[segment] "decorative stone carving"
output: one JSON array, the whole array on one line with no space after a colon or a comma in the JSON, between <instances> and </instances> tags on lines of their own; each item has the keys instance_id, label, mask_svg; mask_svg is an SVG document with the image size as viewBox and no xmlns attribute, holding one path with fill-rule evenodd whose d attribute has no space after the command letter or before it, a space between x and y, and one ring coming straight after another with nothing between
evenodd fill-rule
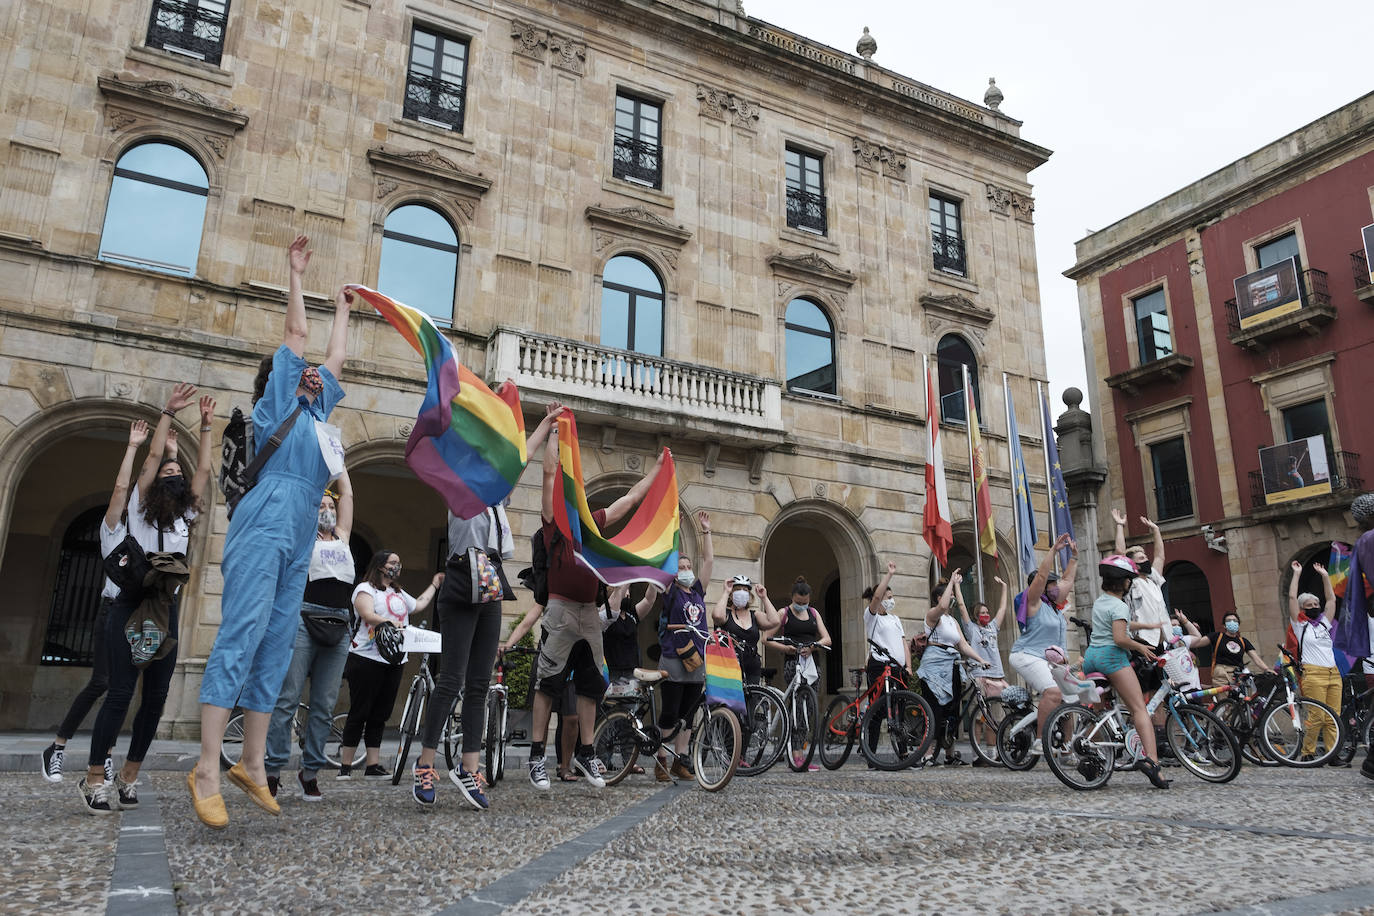
<instances>
[{"instance_id":1,"label":"decorative stone carving","mask_svg":"<svg viewBox=\"0 0 1374 916\"><path fill-rule=\"evenodd\" d=\"M946 319L951 319L977 333L980 327L987 327L996 316L993 312L977 305L969 298L957 293L943 296L923 295L919 298L919 303L923 310Z\"/></svg>"},{"instance_id":2,"label":"decorative stone carving","mask_svg":"<svg viewBox=\"0 0 1374 916\"><path fill-rule=\"evenodd\" d=\"M601 440L600 447L602 452L608 454L614 451L616 435L617 430L615 426L609 424L601 428Z\"/></svg>"},{"instance_id":3,"label":"decorative stone carving","mask_svg":"<svg viewBox=\"0 0 1374 916\"><path fill-rule=\"evenodd\" d=\"M1014 192L1012 192L1011 206L1015 210L1017 218L1027 222L1033 222L1034 202L1032 197Z\"/></svg>"},{"instance_id":4,"label":"decorative stone carving","mask_svg":"<svg viewBox=\"0 0 1374 916\"><path fill-rule=\"evenodd\" d=\"M472 220L478 201L492 185L492 181L481 174L467 171L433 149L420 151L397 152L378 147L369 150L367 156L376 177L378 199L384 198L403 185L424 187L443 194L466 219Z\"/></svg>"},{"instance_id":5,"label":"decorative stone carving","mask_svg":"<svg viewBox=\"0 0 1374 916\"><path fill-rule=\"evenodd\" d=\"M206 96L177 82L162 80L121 80L118 76L112 79L129 90L154 93L188 101L208 108L222 108L229 111L236 110L232 105L219 105Z\"/></svg>"},{"instance_id":6,"label":"decorative stone carving","mask_svg":"<svg viewBox=\"0 0 1374 916\"><path fill-rule=\"evenodd\" d=\"M677 269L679 252L675 250L662 247L654 249L669 265L673 270Z\"/></svg>"},{"instance_id":7,"label":"decorative stone carving","mask_svg":"<svg viewBox=\"0 0 1374 916\"><path fill-rule=\"evenodd\" d=\"M907 173L907 157L905 153L880 144L855 136L853 140L853 147L858 165L862 168L877 172L898 180L905 180Z\"/></svg>"},{"instance_id":8,"label":"decorative stone carving","mask_svg":"<svg viewBox=\"0 0 1374 916\"><path fill-rule=\"evenodd\" d=\"M696 96L701 103L700 115L720 118L737 127L746 128L753 128L760 119L760 109L758 105L725 90L698 84Z\"/></svg>"},{"instance_id":9,"label":"decorative stone carving","mask_svg":"<svg viewBox=\"0 0 1374 916\"><path fill-rule=\"evenodd\" d=\"M587 49L586 43L519 20L513 20L511 35L515 41L514 52L542 62L547 60L547 52L552 50L554 66L581 76L584 71Z\"/></svg>"},{"instance_id":10,"label":"decorative stone carving","mask_svg":"<svg viewBox=\"0 0 1374 916\"><path fill-rule=\"evenodd\" d=\"M462 171L457 164L431 148L430 150L409 152L398 154L402 157L418 164L434 168Z\"/></svg>"},{"instance_id":11,"label":"decorative stone carving","mask_svg":"<svg viewBox=\"0 0 1374 916\"><path fill-rule=\"evenodd\" d=\"M826 483L817 482L814 486L813 490L815 497L824 498L827 496L828 488Z\"/></svg>"},{"instance_id":12,"label":"decorative stone carving","mask_svg":"<svg viewBox=\"0 0 1374 916\"><path fill-rule=\"evenodd\" d=\"M639 470L642 464L642 457L636 454L631 454L626 456L625 462L628 469L633 470Z\"/></svg>"},{"instance_id":13,"label":"decorative stone carving","mask_svg":"<svg viewBox=\"0 0 1374 916\"><path fill-rule=\"evenodd\" d=\"M755 449L748 452L747 461L749 478L751 483L759 483L762 478L762 468L766 452L762 449Z\"/></svg>"},{"instance_id":14,"label":"decorative stone carving","mask_svg":"<svg viewBox=\"0 0 1374 916\"><path fill-rule=\"evenodd\" d=\"M1004 99L1004 94L997 86L995 82L995 78L989 77L989 87L986 91L984 97L984 104L995 111L999 110L999 106Z\"/></svg>"},{"instance_id":15,"label":"decorative stone carving","mask_svg":"<svg viewBox=\"0 0 1374 916\"><path fill-rule=\"evenodd\" d=\"M137 122L138 118L130 113L121 111L115 111L110 114L108 120L111 132L117 132Z\"/></svg>"},{"instance_id":16,"label":"decorative stone carving","mask_svg":"<svg viewBox=\"0 0 1374 916\"><path fill-rule=\"evenodd\" d=\"M126 381L117 382L113 387L113 392L116 397L121 398L127 398L132 395L132 384Z\"/></svg>"},{"instance_id":17,"label":"decorative stone carving","mask_svg":"<svg viewBox=\"0 0 1374 916\"><path fill-rule=\"evenodd\" d=\"M993 212L1000 215L1009 215L1013 196L1013 191L988 183L986 187L986 195Z\"/></svg>"},{"instance_id":18,"label":"decorative stone carving","mask_svg":"<svg viewBox=\"0 0 1374 916\"><path fill-rule=\"evenodd\" d=\"M397 430L398 437L408 439L413 431L413 424L406 422L398 425Z\"/></svg>"},{"instance_id":19,"label":"decorative stone carving","mask_svg":"<svg viewBox=\"0 0 1374 916\"><path fill-rule=\"evenodd\" d=\"M594 247L598 254L618 241L625 240L641 245L647 242L654 244L654 252L660 256L670 268L676 269L678 254L692 233L681 226L677 226L653 212L641 206L614 208L591 206L585 209L585 217L594 229Z\"/></svg>"},{"instance_id":20,"label":"decorative stone carving","mask_svg":"<svg viewBox=\"0 0 1374 916\"><path fill-rule=\"evenodd\" d=\"M876 41L871 35L868 27L866 25L863 29L863 33L856 45L856 51L860 56L866 60L871 60L876 51L878 46Z\"/></svg>"},{"instance_id":21,"label":"decorative stone carving","mask_svg":"<svg viewBox=\"0 0 1374 916\"><path fill-rule=\"evenodd\" d=\"M249 119L234 106L211 98L180 83L167 80L149 80L127 79L116 76L101 76L97 78L98 88L108 101L110 111L108 118L112 130L122 130L140 119L174 125L186 131L185 138L192 142L206 142L217 157L223 158L234 135L247 125Z\"/></svg>"},{"instance_id":22,"label":"decorative stone carving","mask_svg":"<svg viewBox=\"0 0 1374 916\"><path fill-rule=\"evenodd\" d=\"M202 138L210 148L214 151L218 158L223 159L226 157L228 146L227 138L221 136L210 134L203 134Z\"/></svg>"},{"instance_id":23,"label":"decorative stone carving","mask_svg":"<svg viewBox=\"0 0 1374 916\"><path fill-rule=\"evenodd\" d=\"M554 54L553 66L579 75L583 75L587 49L586 43L550 32L548 43L549 48Z\"/></svg>"},{"instance_id":24,"label":"decorative stone carving","mask_svg":"<svg viewBox=\"0 0 1374 916\"><path fill-rule=\"evenodd\" d=\"M707 442L704 458L704 464L703 471L705 476L710 477L714 476L717 468L720 449L720 442Z\"/></svg>"},{"instance_id":25,"label":"decorative stone carving","mask_svg":"<svg viewBox=\"0 0 1374 916\"><path fill-rule=\"evenodd\" d=\"M378 178L376 183L377 187L377 199L381 199L396 190L399 185L397 182L388 178Z\"/></svg>"},{"instance_id":26,"label":"decorative stone carving","mask_svg":"<svg viewBox=\"0 0 1374 916\"><path fill-rule=\"evenodd\" d=\"M511 38L515 39L515 52L541 61L545 60L545 50L548 45L549 34L546 30L540 29L533 25L516 20L512 20Z\"/></svg>"}]
</instances>

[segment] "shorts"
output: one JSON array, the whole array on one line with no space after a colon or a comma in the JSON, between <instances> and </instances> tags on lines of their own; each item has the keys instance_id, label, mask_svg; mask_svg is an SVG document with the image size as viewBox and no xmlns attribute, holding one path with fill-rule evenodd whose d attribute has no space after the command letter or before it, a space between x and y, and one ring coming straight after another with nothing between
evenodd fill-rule
<instances>
[{"instance_id":1,"label":"shorts","mask_svg":"<svg viewBox=\"0 0 1374 916\"><path fill-rule=\"evenodd\" d=\"M1129 653L1117 646L1097 647L1089 647L1084 654L1083 667L1085 674L1096 673L1108 676L1124 668L1130 667L1131 662Z\"/></svg>"},{"instance_id":2,"label":"shorts","mask_svg":"<svg viewBox=\"0 0 1374 916\"><path fill-rule=\"evenodd\" d=\"M1013 652L1008 659L1012 666L1026 683L1028 689L1040 693L1052 688L1057 689L1057 684L1050 670L1048 662L1042 657L1022 652Z\"/></svg>"},{"instance_id":3,"label":"shorts","mask_svg":"<svg viewBox=\"0 0 1374 916\"><path fill-rule=\"evenodd\" d=\"M602 674L603 655L601 622L594 603L578 603L551 596L543 616L543 638L536 664L536 676L539 692L554 698L561 696L571 672L575 695L600 700L607 684Z\"/></svg>"}]
</instances>

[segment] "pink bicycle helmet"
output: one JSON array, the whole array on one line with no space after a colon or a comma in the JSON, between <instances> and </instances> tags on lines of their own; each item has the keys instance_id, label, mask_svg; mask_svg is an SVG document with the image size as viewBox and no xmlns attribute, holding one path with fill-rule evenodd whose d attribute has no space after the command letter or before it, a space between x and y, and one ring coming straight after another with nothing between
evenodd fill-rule
<instances>
[{"instance_id":1,"label":"pink bicycle helmet","mask_svg":"<svg viewBox=\"0 0 1374 916\"><path fill-rule=\"evenodd\" d=\"M1104 556L1098 564L1099 574L1105 581L1117 581L1134 579L1139 575L1139 571L1134 561L1126 556L1118 554Z\"/></svg>"}]
</instances>

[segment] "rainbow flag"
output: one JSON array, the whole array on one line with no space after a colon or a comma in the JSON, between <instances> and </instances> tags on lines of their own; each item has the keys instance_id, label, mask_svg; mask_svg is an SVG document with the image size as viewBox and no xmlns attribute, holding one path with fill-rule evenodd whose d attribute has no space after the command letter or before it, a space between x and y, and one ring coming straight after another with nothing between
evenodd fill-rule
<instances>
[{"instance_id":1,"label":"rainbow flag","mask_svg":"<svg viewBox=\"0 0 1374 916\"><path fill-rule=\"evenodd\" d=\"M1352 549L1350 545L1333 540L1327 568L1334 593L1339 598L1344 598L1347 587Z\"/></svg>"},{"instance_id":2,"label":"rainbow flag","mask_svg":"<svg viewBox=\"0 0 1374 916\"><path fill-rule=\"evenodd\" d=\"M678 490L672 455L668 453L654 483L621 532L612 538L607 538L600 532L586 499L575 419L570 410L564 409L558 420L559 452L562 483L562 499L556 493L553 501L555 521L560 531L572 544L576 557L602 581L611 587L634 582L650 582L662 588L667 588L677 574L680 544Z\"/></svg>"},{"instance_id":3,"label":"rainbow flag","mask_svg":"<svg viewBox=\"0 0 1374 916\"><path fill-rule=\"evenodd\" d=\"M452 346L427 315L362 285L346 286L374 307L424 357L428 381L427 391L406 446L406 460L417 476L440 494L456 517L471 518L510 495L527 462L525 428L518 392L513 384L507 384L496 394L481 379L460 364Z\"/></svg>"},{"instance_id":4,"label":"rainbow flag","mask_svg":"<svg viewBox=\"0 0 1374 916\"><path fill-rule=\"evenodd\" d=\"M742 673L732 638L722 631L714 631L707 641L705 659L705 693L708 706L719 704L729 707L742 717L746 715L746 704L743 689Z\"/></svg>"}]
</instances>

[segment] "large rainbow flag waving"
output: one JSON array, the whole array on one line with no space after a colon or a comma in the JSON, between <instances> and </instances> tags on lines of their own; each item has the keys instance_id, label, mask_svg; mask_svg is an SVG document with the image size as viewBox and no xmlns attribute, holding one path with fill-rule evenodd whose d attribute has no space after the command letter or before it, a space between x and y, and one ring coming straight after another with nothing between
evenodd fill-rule
<instances>
[{"instance_id":1,"label":"large rainbow flag waving","mask_svg":"<svg viewBox=\"0 0 1374 916\"><path fill-rule=\"evenodd\" d=\"M678 490L674 463L670 452L665 454L663 464L649 490L621 532L609 539L600 532L587 501L583 481L576 422L571 411L564 409L558 420L558 440L562 497L555 491L553 507L557 528L572 543L576 557L602 581L612 587L633 582L649 582L666 589L677 574L680 543Z\"/></svg>"},{"instance_id":2,"label":"large rainbow flag waving","mask_svg":"<svg viewBox=\"0 0 1374 916\"><path fill-rule=\"evenodd\" d=\"M518 392L513 384L504 385L498 394L459 362L453 348L427 315L364 286L352 285L345 287L368 302L424 357L428 381L426 394L406 447L406 461L420 479L438 491L456 517L471 518L504 499L513 490L527 462L525 429Z\"/></svg>"}]
</instances>

